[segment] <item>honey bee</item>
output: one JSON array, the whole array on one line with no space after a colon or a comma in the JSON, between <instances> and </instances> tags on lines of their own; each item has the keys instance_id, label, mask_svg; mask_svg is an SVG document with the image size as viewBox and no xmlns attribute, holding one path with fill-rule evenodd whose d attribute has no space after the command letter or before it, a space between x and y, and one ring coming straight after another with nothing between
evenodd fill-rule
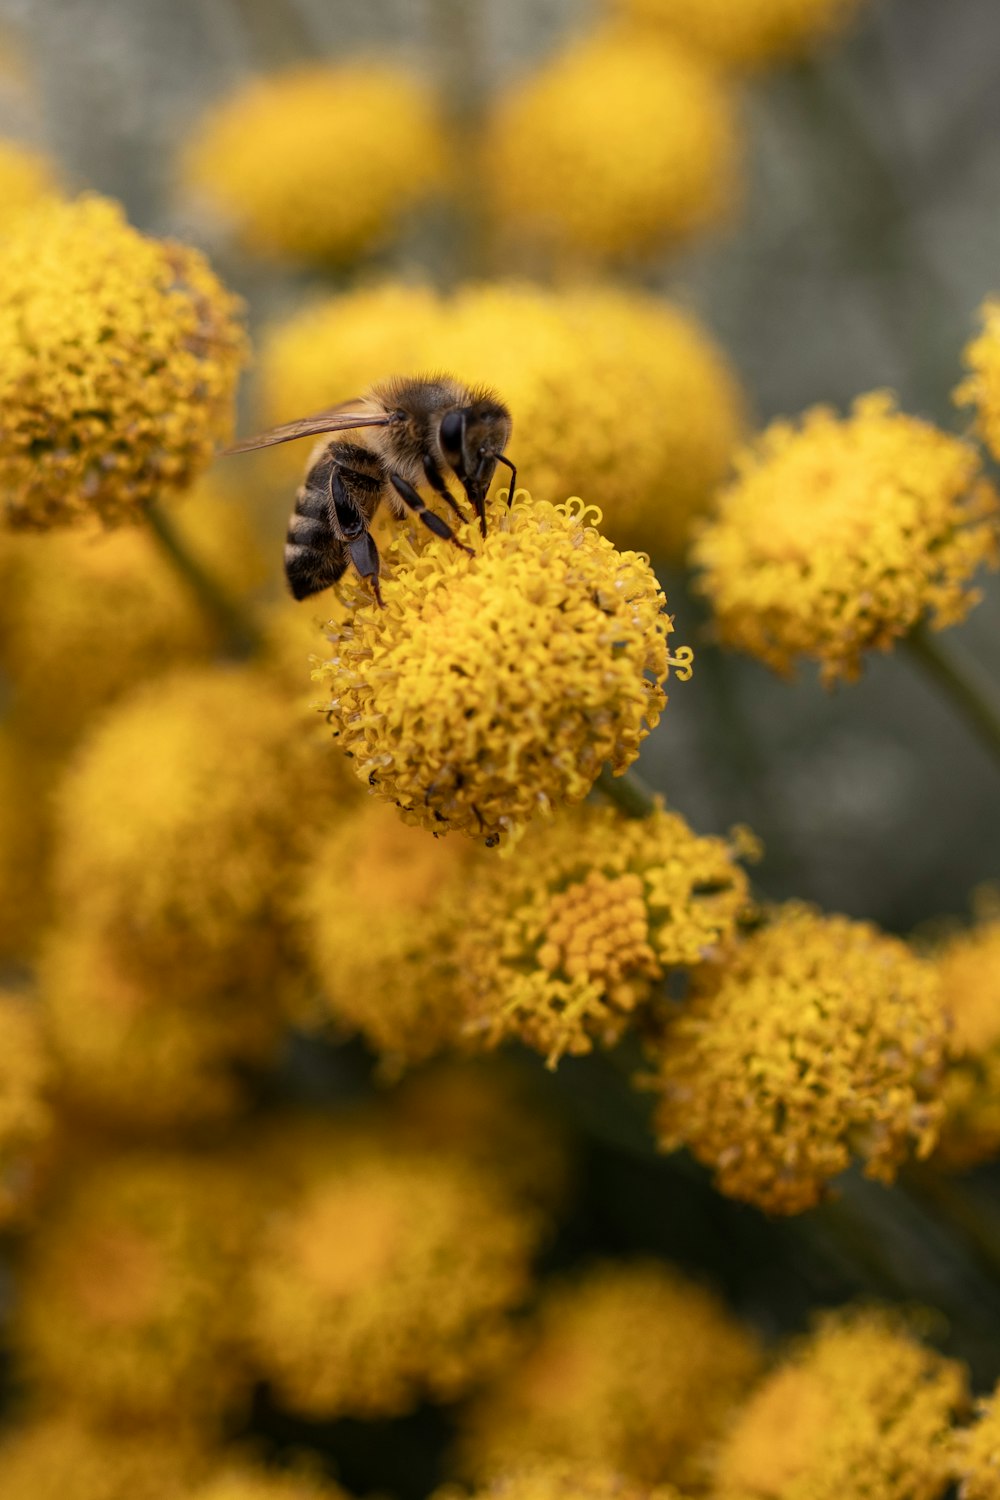
<instances>
[{"instance_id":1,"label":"honey bee","mask_svg":"<svg viewBox=\"0 0 1000 1500\"><path fill-rule=\"evenodd\" d=\"M369 527L382 500L398 518L412 511L430 531L472 554L446 521L427 506L417 487L425 482L464 523L469 519L445 483L449 470L459 480L486 536L485 499L498 462L511 471L510 496L515 492L516 469L503 452L513 428L509 410L490 389L468 387L447 375L423 378L394 378L374 386L362 397L309 417L280 426L226 449L232 455L319 434L346 433L314 447L289 523L284 554L285 572L292 595L300 601L338 581L349 566L369 582L378 605L383 604L379 583L380 558Z\"/></svg>"}]
</instances>

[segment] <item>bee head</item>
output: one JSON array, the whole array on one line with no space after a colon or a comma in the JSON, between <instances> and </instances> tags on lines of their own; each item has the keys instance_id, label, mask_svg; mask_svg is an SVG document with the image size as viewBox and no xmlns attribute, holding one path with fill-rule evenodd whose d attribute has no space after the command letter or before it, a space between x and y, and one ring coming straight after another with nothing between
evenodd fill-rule
<instances>
[{"instance_id":1,"label":"bee head","mask_svg":"<svg viewBox=\"0 0 1000 1500\"><path fill-rule=\"evenodd\" d=\"M440 424L440 441L443 455L461 482L470 500L480 514L498 462L511 436L512 422L507 408L492 395L482 395L466 406L454 408L445 415Z\"/></svg>"}]
</instances>

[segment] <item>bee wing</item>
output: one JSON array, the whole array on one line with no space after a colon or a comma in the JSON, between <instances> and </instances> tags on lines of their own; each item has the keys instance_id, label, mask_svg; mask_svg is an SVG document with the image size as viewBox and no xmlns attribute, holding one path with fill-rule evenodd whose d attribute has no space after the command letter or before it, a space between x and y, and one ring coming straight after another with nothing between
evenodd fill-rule
<instances>
[{"instance_id":1,"label":"bee wing","mask_svg":"<svg viewBox=\"0 0 1000 1500\"><path fill-rule=\"evenodd\" d=\"M241 441L222 450L224 456L264 448L307 437L367 427L387 426L391 419L387 413L362 409L351 412L347 403L302 419L274 427L263 433Z\"/></svg>"}]
</instances>

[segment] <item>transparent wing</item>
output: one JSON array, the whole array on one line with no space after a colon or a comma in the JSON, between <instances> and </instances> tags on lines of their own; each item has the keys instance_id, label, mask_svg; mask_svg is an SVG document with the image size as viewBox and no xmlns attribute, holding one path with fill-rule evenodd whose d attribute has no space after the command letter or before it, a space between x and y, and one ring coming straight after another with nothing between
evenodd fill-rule
<instances>
[{"instance_id":1,"label":"transparent wing","mask_svg":"<svg viewBox=\"0 0 1000 1500\"><path fill-rule=\"evenodd\" d=\"M363 409L351 411L346 403L305 418L275 427L263 433L236 443L223 450L223 456L260 449L307 437L368 427L379 427L388 425L391 419L387 413L378 413Z\"/></svg>"}]
</instances>

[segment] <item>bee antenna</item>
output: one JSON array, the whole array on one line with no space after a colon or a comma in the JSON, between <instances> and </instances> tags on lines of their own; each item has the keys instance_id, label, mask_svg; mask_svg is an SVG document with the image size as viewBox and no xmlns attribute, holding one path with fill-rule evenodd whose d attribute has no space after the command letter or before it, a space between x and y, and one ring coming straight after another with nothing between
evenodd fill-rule
<instances>
[{"instance_id":1,"label":"bee antenna","mask_svg":"<svg viewBox=\"0 0 1000 1500\"><path fill-rule=\"evenodd\" d=\"M508 497L508 507L512 504L516 488L516 479L517 475L516 468L512 461L502 454L497 456L497 462L501 463L509 468L511 475Z\"/></svg>"}]
</instances>

